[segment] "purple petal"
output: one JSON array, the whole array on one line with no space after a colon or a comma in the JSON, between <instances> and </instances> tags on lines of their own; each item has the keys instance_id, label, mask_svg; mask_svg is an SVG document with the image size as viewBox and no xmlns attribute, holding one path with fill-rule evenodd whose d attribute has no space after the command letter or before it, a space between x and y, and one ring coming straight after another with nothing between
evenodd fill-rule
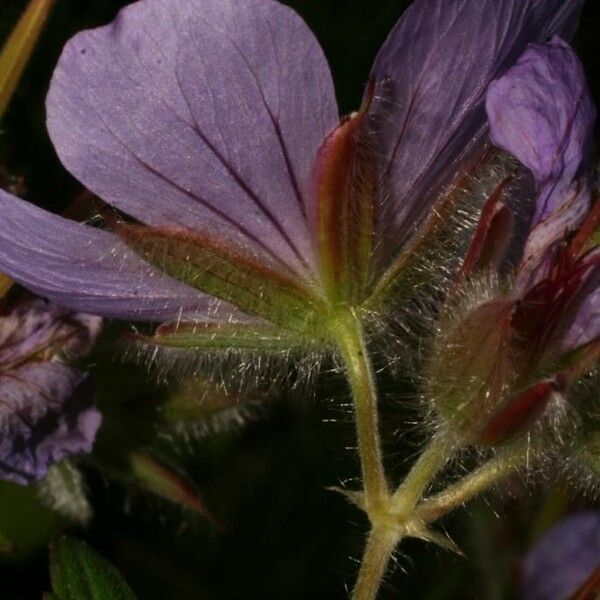
<instances>
[{"instance_id":1,"label":"purple petal","mask_svg":"<svg viewBox=\"0 0 600 600\"><path fill-rule=\"evenodd\" d=\"M516 64L503 77L490 84L486 105L489 117L492 142L518 158L533 173L537 195L531 228L520 271L519 280L530 280L535 271L540 270L540 259L548 247L582 222L590 207L589 170L591 160L595 109L580 62L572 49L556 37L549 44L530 46Z\"/></svg>"},{"instance_id":2,"label":"purple petal","mask_svg":"<svg viewBox=\"0 0 600 600\"><path fill-rule=\"evenodd\" d=\"M444 185L449 184L468 158L472 160L484 147L486 128L484 102L487 85L514 63L530 42L543 41L556 32L568 37L573 32L583 1L579 0L417 0L410 7L393 30L376 58L372 73L376 81L379 99L377 119L380 123L385 161L384 184L390 187L391 199L389 223L379 223L393 239L393 250L401 246L430 210Z\"/></svg>"},{"instance_id":3,"label":"purple petal","mask_svg":"<svg viewBox=\"0 0 600 600\"><path fill-rule=\"evenodd\" d=\"M67 45L56 69L47 101L49 133L65 166L95 194L146 224L160 227L177 225L214 233L267 250L285 265L301 272L313 260L305 213L305 202L313 159L325 134L337 123L337 108L329 69L319 45L302 20L290 9L270 0L141 0L124 9L112 25L78 34Z\"/></svg>"},{"instance_id":4,"label":"purple petal","mask_svg":"<svg viewBox=\"0 0 600 600\"><path fill-rule=\"evenodd\" d=\"M142 260L112 234L53 215L0 190L0 270L39 295L48 298L57 304L78 311L112 317L153 320L165 320L175 318L182 313L202 312L210 307L212 300L193 289L167 276Z\"/></svg>"},{"instance_id":5,"label":"purple petal","mask_svg":"<svg viewBox=\"0 0 600 600\"><path fill-rule=\"evenodd\" d=\"M71 312L40 299L32 299L19 302L0 315L0 364L4 367L9 364L23 361L48 352L55 354L59 352L73 359L88 353L100 332L102 321L100 317Z\"/></svg>"},{"instance_id":6,"label":"purple petal","mask_svg":"<svg viewBox=\"0 0 600 600\"><path fill-rule=\"evenodd\" d=\"M573 515L562 521L545 534L529 552L524 561L524 581L523 590L525 600L567 600L586 580L600 564L600 511L591 511Z\"/></svg>"},{"instance_id":7,"label":"purple petal","mask_svg":"<svg viewBox=\"0 0 600 600\"><path fill-rule=\"evenodd\" d=\"M44 477L52 464L71 454L90 452L101 421L101 415L93 405L86 384L86 375L62 364L53 362L26 364L16 370L0 374L0 393L2 397L0 408L0 478L23 484L31 483Z\"/></svg>"},{"instance_id":8,"label":"purple petal","mask_svg":"<svg viewBox=\"0 0 600 600\"><path fill-rule=\"evenodd\" d=\"M600 249L596 248L585 259L590 265L590 271L587 275L584 283L573 304L576 311L566 332L561 343L561 350L567 351L581 347L600 337Z\"/></svg>"},{"instance_id":9,"label":"purple petal","mask_svg":"<svg viewBox=\"0 0 600 600\"><path fill-rule=\"evenodd\" d=\"M595 289L587 295L580 306L574 321L565 336L562 346L564 351L578 348L600 337L600 273L596 273L594 277L595 283Z\"/></svg>"}]
</instances>

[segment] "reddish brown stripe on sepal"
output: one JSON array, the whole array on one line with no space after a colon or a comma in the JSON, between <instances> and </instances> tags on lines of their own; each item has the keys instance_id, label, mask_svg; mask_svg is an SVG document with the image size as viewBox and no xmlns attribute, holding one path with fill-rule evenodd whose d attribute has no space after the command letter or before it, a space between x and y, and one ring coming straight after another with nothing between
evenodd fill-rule
<instances>
[{"instance_id":1,"label":"reddish brown stripe on sepal","mask_svg":"<svg viewBox=\"0 0 600 600\"><path fill-rule=\"evenodd\" d=\"M502 202L502 196L513 178L509 176L497 185L484 206L477 228L465 259L457 277L457 283L460 283L476 270L489 267L497 267L504 252L513 230L513 214L510 208Z\"/></svg>"},{"instance_id":2,"label":"reddish brown stripe on sepal","mask_svg":"<svg viewBox=\"0 0 600 600\"><path fill-rule=\"evenodd\" d=\"M510 437L542 411L551 397L560 387L560 381L557 379L538 382L508 402L508 405L493 416L482 432L479 437L479 443L489 445L500 443Z\"/></svg>"},{"instance_id":3,"label":"reddish brown stripe on sepal","mask_svg":"<svg viewBox=\"0 0 600 600\"><path fill-rule=\"evenodd\" d=\"M569 600L597 600L600 596L600 563L597 567L579 589L571 596Z\"/></svg>"},{"instance_id":4,"label":"reddish brown stripe on sepal","mask_svg":"<svg viewBox=\"0 0 600 600\"><path fill-rule=\"evenodd\" d=\"M573 238L570 244L569 249L571 257L576 258L584 252L588 243L600 225L600 193L597 192L594 196L594 203L586 219Z\"/></svg>"},{"instance_id":5,"label":"reddish brown stripe on sepal","mask_svg":"<svg viewBox=\"0 0 600 600\"><path fill-rule=\"evenodd\" d=\"M321 275L328 296L336 300L349 299L366 284L372 249L372 243L374 210L375 178L373 159L366 142L369 109L372 103L374 86L370 81L360 110L345 118L335 130L325 139L317 155L313 177L315 200L312 221L313 238L319 260Z\"/></svg>"},{"instance_id":6,"label":"reddish brown stripe on sepal","mask_svg":"<svg viewBox=\"0 0 600 600\"><path fill-rule=\"evenodd\" d=\"M236 305L244 311L290 329L305 331L316 323L325 306L322 298L305 282L270 266L266 257L254 255L230 244L225 244L203 233L181 229L156 228L113 221L112 228L130 247L146 260L171 276L208 294Z\"/></svg>"}]
</instances>

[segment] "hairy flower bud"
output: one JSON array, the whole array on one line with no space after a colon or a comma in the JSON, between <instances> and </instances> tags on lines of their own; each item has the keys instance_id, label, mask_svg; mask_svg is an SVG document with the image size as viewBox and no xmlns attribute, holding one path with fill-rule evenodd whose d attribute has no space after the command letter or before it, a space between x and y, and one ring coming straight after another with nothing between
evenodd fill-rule
<instances>
[{"instance_id":1,"label":"hairy flower bud","mask_svg":"<svg viewBox=\"0 0 600 600\"><path fill-rule=\"evenodd\" d=\"M598 224L598 202L591 190L590 153L595 111L580 63L570 46L556 37L547 44L530 46L512 69L490 85L487 101L491 138L497 146L512 153L531 171L536 187L534 213L520 259L509 278L497 264L496 275L499 282L482 296L476 268L488 240L495 262L510 230L510 219L503 217L497 222L498 236L492 236L494 217L503 213L497 199L490 198L456 283L463 296L457 300L452 295L439 326L428 374L428 392L441 418L462 443L500 444L527 430L549 407L567 401L574 383L597 364L597 343L600 327L597 317L600 255L597 247L590 247L590 239Z\"/></svg>"},{"instance_id":2,"label":"hairy flower bud","mask_svg":"<svg viewBox=\"0 0 600 600\"><path fill-rule=\"evenodd\" d=\"M453 432L466 441L476 438L510 390L515 373L510 354L510 348L512 332L511 321L515 305L510 299L497 299L479 305L462 316L455 314L441 320L427 372L427 394L434 404L438 414L451 428Z\"/></svg>"}]
</instances>

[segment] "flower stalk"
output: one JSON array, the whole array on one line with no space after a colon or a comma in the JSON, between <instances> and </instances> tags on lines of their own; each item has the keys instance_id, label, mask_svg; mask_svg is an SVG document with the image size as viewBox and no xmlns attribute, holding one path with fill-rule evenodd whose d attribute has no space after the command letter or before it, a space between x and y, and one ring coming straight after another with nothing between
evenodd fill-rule
<instances>
[{"instance_id":1,"label":"flower stalk","mask_svg":"<svg viewBox=\"0 0 600 600\"><path fill-rule=\"evenodd\" d=\"M389 495L387 482L385 477L380 440L378 422L377 395L372 366L366 346L363 329L358 315L352 307L345 316L334 323L334 332L346 369L348 381L352 392L364 491L365 506L369 515L384 503Z\"/></svg>"},{"instance_id":2,"label":"flower stalk","mask_svg":"<svg viewBox=\"0 0 600 600\"><path fill-rule=\"evenodd\" d=\"M450 448L446 436L440 432L433 437L404 480L398 487L391 498L390 507L392 513L400 518L411 514L432 481L446 463L450 455Z\"/></svg>"},{"instance_id":3,"label":"flower stalk","mask_svg":"<svg viewBox=\"0 0 600 600\"><path fill-rule=\"evenodd\" d=\"M362 561L358 577L353 594L353 600L372 600L376 595L387 568L389 562L393 552L400 540L399 534L392 530L375 528L370 532Z\"/></svg>"},{"instance_id":4,"label":"flower stalk","mask_svg":"<svg viewBox=\"0 0 600 600\"><path fill-rule=\"evenodd\" d=\"M428 523L433 522L452 510L472 499L515 472L527 464L532 458L532 452L528 444L521 444L507 449L488 461L476 470L449 486L441 492L432 497L425 499L420 503L415 511L419 518Z\"/></svg>"},{"instance_id":5,"label":"flower stalk","mask_svg":"<svg viewBox=\"0 0 600 600\"><path fill-rule=\"evenodd\" d=\"M362 506L366 511L372 526L367 542L353 595L353 600L374 600L394 550L404 537L416 537L441 544L445 541L437 534L428 530L429 524L488 489L530 461L531 450L527 444L511 446L476 470L432 497L422 500L427 489L453 454L453 448L443 430L438 432L431 440L404 480L392 495L389 490L384 468L378 422L377 395L372 365L369 357L360 316L352 308L335 322L333 329L344 363L353 398L363 485Z\"/></svg>"},{"instance_id":6,"label":"flower stalk","mask_svg":"<svg viewBox=\"0 0 600 600\"><path fill-rule=\"evenodd\" d=\"M369 535L352 600L371 600L375 599L391 557L398 544L406 537L415 537L457 550L453 543L434 531L428 529L429 525L446 514L494 486L529 463L532 457L531 449L526 443L508 448L471 473L432 497L422 500L422 494L445 463L447 445L443 437L435 437L419 458L404 481L393 495L388 497L388 503L381 513L387 515L386 519L378 520ZM400 505L402 512L397 512Z\"/></svg>"}]
</instances>

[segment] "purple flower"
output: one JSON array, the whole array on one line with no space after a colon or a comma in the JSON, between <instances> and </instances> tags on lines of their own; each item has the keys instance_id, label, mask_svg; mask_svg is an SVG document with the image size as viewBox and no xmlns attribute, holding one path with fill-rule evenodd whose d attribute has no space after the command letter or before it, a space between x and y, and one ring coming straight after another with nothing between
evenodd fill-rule
<instances>
[{"instance_id":1,"label":"purple flower","mask_svg":"<svg viewBox=\"0 0 600 600\"><path fill-rule=\"evenodd\" d=\"M598 357L600 329L599 302L600 255L592 240L600 215L598 202L592 203L591 148L596 113L581 65L574 52L566 43L555 37L548 44L531 44L514 66L489 86L486 103L492 142L516 157L532 173L535 186L535 203L520 259L511 276L479 303L467 299L467 313L459 316L446 343L454 343L453 350L479 372L476 376L481 383L471 404L478 407L477 423L486 427L476 432L479 442L494 443L504 440L540 415L551 399L567 395L573 383L594 364ZM499 279L506 268L502 259L513 232L512 212L504 200L507 182L503 182L488 201L461 274L476 279L478 272L492 270Z\"/></svg>"},{"instance_id":2,"label":"purple flower","mask_svg":"<svg viewBox=\"0 0 600 600\"><path fill-rule=\"evenodd\" d=\"M543 313L544 338L547 343L550 337L563 348L574 348L595 339L600 333L600 321L596 314L590 319L589 308L579 315L581 303L594 297L597 291L598 254L586 247L597 223L597 205L592 210L591 171L593 132L596 112L581 65L572 49L557 37L548 44L531 46L509 72L490 86L487 101L492 141L518 158L533 173L537 194L530 229L516 275L515 288L523 300L521 319L532 319L531 310ZM577 337L582 316L587 321L585 334ZM573 318L571 323L560 322L570 314ZM571 239L579 229L580 234ZM555 330L557 335L548 335Z\"/></svg>"},{"instance_id":3,"label":"purple flower","mask_svg":"<svg viewBox=\"0 0 600 600\"><path fill-rule=\"evenodd\" d=\"M567 37L573 32L583 0L416 0L398 23L377 55L361 109L340 122L331 77L323 52L303 21L291 9L271 0L141 0L124 9L112 25L78 34L67 44L55 72L47 100L48 130L63 164L91 191L136 222L126 222L107 212L109 232L74 223L0 192L0 269L35 292L73 309L114 317L178 322L155 339L197 346L235 328L226 344L249 343L240 330L249 324L258 345L291 332L304 338L328 340L339 306L361 306L396 273L413 244L425 234L432 210L480 159L488 146L484 98L488 83L506 71L531 41L541 41L556 33Z\"/></svg>"},{"instance_id":4,"label":"purple flower","mask_svg":"<svg viewBox=\"0 0 600 600\"><path fill-rule=\"evenodd\" d=\"M566 600L574 596L596 570L600 568L600 511L589 511L571 515L550 529L528 552L523 563L523 595L525 600ZM585 598L590 597L598 589L589 591Z\"/></svg>"},{"instance_id":5,"label":"purple flower","mask_svg":"<svg viewBox=\"0 0 600 600\"><path fill-rule=\"evenodd\" d=\"M100 329L100 318L74 314L40 300L28 300L4 309L0 317L0 478L22 484L28 484L43 478L52 464L71 454L90 451L102 417L94 406L88 378L86 374L64 364L65 358L76 358L88 352Z\"/></svg>"}]
</instances>

